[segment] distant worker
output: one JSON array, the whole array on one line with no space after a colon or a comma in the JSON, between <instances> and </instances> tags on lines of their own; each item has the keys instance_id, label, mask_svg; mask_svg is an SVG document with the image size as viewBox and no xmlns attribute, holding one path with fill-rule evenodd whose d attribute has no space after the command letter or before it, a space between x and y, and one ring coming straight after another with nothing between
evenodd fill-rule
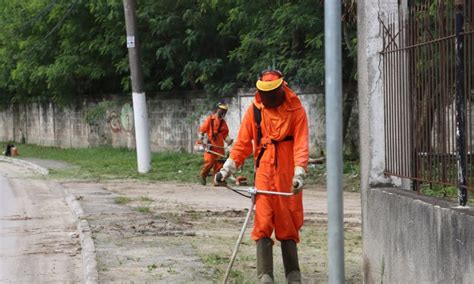
<instances>
[{"instance_id":1,"label":"distant worker","mask_svg":"<svg viewBox=\"0 0 474 284\"><path fill-rule=\"evenodd\" d=\"M206 118L199 128L200 138L200 143L204 144L205 153L204 154L204 164L200 173L200 183L205 186L207 177L212 168L214 176L222 167L225 159L224 156L225 154L224 141L230 146L234 141L228 136L229 130L226 122L224 118L228 110L228 106L221 102L216 105L215 112Z\"/></svg>"},{"instance_id":2,"label":"distant worker","mask_svg":"<svg viewBox=\"0 0 474 284\"><path fill-rule=\"evenodd\" d=\"M273 231L277 240L281 242L282 255L286 278L289 283L301 283L301 277L296 244L300 241L299 231L303 224L302 189L309 156L308 141L308 123L306 113L299 99L283 79L283 74L276 70L267 70L262 72L256 84L257 90L252 104L247 110L229 157L220 171L215 177L217 182L223 181L237 170L249 155L253 152L256 171L255 184L256 189L280 192L293 192L295 195L289 197L285 196L256 194L255 216L252 234L252 239L256 241L257 251L257 274L260 283L270 283L274 282L272 247L274 242L271 238Z\"/></svg>"}]
</instances>

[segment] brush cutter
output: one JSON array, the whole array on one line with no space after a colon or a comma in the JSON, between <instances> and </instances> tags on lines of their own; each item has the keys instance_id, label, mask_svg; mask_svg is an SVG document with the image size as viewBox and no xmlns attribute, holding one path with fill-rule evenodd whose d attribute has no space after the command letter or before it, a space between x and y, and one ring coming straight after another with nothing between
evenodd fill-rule
<instances>
[{"instance_id":1,"label":"brush cutter","mask_svg":"<svg viewBox=\"0 0 474 284\"><path fill-rule=\"evenodd\" d=\"M199 142L201 141L197 141L194 146L194 150L197 152L207 152L218 156L222 158L227 159L227 158L224 154L218 153L209 149L212 147L216 148L225 149L227 150L230 146L225 147L212 144L209 143L205 144Z\"/></svg>"},{"instance_id":2,"label":"brush cutter","mask_svg":"<svg viewBox=\"0 0 474 284\"><path fill-rule=\"evenodd\" d=\"M228 265L223 282L225 284L227 283L229 276L239 248L244 234L255 207L255 199L257 194L264 194L286 196L291 196L295 194L291 193L277 192L271 191L259 190L253 187L246 188L242 188L234 187L227 185L227 188L235 192L245 196L251 198L251 205L250 205L242 227L231 257L231 259ZM247 193L251 195L249 196L245 195L242 193Z\"/></svg>"}]
</instances>

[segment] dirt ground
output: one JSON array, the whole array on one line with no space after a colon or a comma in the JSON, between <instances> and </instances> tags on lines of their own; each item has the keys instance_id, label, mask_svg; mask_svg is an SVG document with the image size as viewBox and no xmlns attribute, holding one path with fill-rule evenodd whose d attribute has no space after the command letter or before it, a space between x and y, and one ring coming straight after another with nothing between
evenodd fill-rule
<instances>
[{"instance_id":1,"label":"dirt ground","mask_svg":"<svg viewBox=\"0 0 474 284\"><path fill-rule=\"evenodd\" d=\"M100 282L119 281L132 281L140 282L153 281L172 283L192 282L197 283L214 283L222 280L249 205L251 201L227 189L189 184L153 183L144 183L132 181L114 181L103 183L91 183L63 182L62 185L70 190L80 201L92 229L96 248ZM301 242L299 246L300 264L304 283L325 283L327 279L327 204L325 188L313 187L304 190L305 224L301 232ZM362 258L360 218L360 193L344 192L346 283L361 283ZM245 235L231 274L231 283L255 283L256 275L255 244L250 238L251 223ZM279 242L275 242L274 251L274 262L276 283L285 283Z\"/></svg>"}]
</instances>

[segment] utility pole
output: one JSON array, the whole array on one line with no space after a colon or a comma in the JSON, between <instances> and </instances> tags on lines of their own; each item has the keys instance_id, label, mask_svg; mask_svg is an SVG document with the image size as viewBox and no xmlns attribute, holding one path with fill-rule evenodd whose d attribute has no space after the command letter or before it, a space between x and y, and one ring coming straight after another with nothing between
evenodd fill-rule
<instances>
[{"instance_id":1,"label":"utility pole","mask_svg":"<svg viewBox=\"0 0 474 284\"><path fill-rule=\"evenodd\" d=\"M325 1L324 7L325 63L325 86L326 108L326 132L327 174L328 210L328 266L329 272L328 279L328 283L333 284L341 284L345 282L344 261L344 236L343 213L342 170L343 161L342 156L342 55L341 6L341 0L333 0L331 1Z\"/></svg>"},{"instance_id":2,"label":"utility pole","mask_svg":"<svg viewBox=\"0 0 474 284\"><path fill-rule=\"evenodd\" d=\"M148 120L146 100L143 84L143 76L141 67L140 46L137 34L136 13L136 0L123 0L123 4L125 17L129 63L131 74L134 118L136 146L138 170L139 173L146 173L150 171L151 167L150 148L149 139Z\"/></svg>"},{"instance_id":3,"label":"utility pole","mask_svg":"<svg viewBox=\"0 0 474 284\"><path fill-rule=\"evenodd\" d=\"M466 206L468 198L467 196L466 161L466 105L464 83L464 39L463 35L464 31L464 0L456 0L455 5L456 9L455 26L456 42L455 40L456 52L456 59L455 63L456 67L456 98L455 102L456 116L456 141L457 163L458 189L458 201L460 206Z\"/></svg>"}]
</instances>

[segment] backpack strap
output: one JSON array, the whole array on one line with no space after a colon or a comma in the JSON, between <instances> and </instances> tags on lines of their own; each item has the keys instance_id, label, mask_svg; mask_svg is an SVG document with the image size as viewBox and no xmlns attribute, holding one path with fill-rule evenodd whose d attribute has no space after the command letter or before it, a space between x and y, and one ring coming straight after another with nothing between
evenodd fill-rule
<instances>
[{"instance_id":1,"label":"backpack strap","mask_svg":"<svg viewBox=\"0 0 474 284\"><path fill-rule=\"evenodd\" d=\"M217 136L219 133L222 127L222 118L219 122L218 129L217 127L217 131L218 132L214 133L214 119L211 118L210 122L211 128L212 137L211 137L213 141L217 138Z\"/></svg>"},{"instance_id":2,"label":"backpack strap","mask_svg":"<svg viewBox=\"0 0 474 284\"><path fill-rule=\"evenodd\" d=\"M257 137L256 142L257 146L259 146L263 135L262 133L261 124L262 117L261 116L261 110L257 108L257 107L254 103L253 106L254 118L256 125L257 133ZM260 163L260 161L266 149L266 147L262 147L259 152L259 153L255 162L255 167L258 168Z\"/></svg>"},{"instance_id":3,"label":"backpack strap","mask_svg":"<svg viewBox=\"0 0 474 284\"><path fill-rule=\"evenodd\" d=\"M261 110L257 108L255 104L253 104L254 117L256 125L257 131L257 146L260 145L260 141L262 137L261 120Z\"/></svg>"}]
</instances>

